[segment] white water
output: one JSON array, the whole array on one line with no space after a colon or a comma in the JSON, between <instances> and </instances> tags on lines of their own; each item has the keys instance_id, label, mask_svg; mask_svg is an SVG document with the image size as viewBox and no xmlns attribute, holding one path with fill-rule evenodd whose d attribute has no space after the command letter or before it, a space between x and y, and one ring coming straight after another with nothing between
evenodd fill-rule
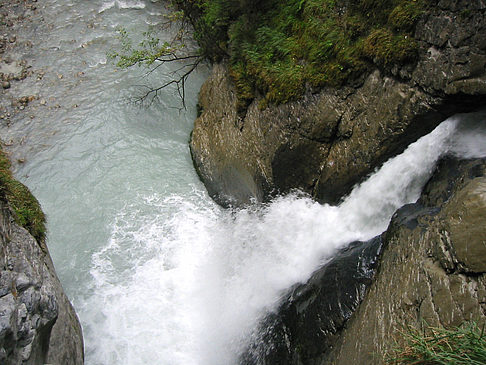
<instances>
[{"instance_id":1,"label":"white water","mask_svg":"<svg viewBox=\"0 0 486 365\"><path fill-rule=\"evenodd\" d=\"M338 249L355 240L367 240L385 230L394 211L404 204L415 201L441 155L449 153L467 157L486 156L486 112L451 118L384 166L359 187L339 206L320 205L308 199L293 195L281 198L266 206L236 211L225 211L211 201L193 170L187 145L194 113L197 89L207 73L203 70L192 79L193 88L189 90L188 111L180 113L170 107L178 101L170 91L163 95L161 103L142 110L124 102L125 97L137 91L131 85L138 83L143 70L115 71L105 58L116 26L130 24L140 28L160 21L160 4L144 1L70 1L48 0L38 3L45 8L44 16L54 23L48 41L39 37L40 54L33 65L47 71L40 94L55 97L61 108L44 109L40 106L34 111L39 118L26 125L19 121L6 132L14 140L26 137L30 152L26 163L17 169L17 175L29 185L41 202L49 220L48 244L60 277L78 312L84 329L87 364L234 365L261 318L274 308L289 287L305 280ZM71 75L84 71L83 83ZM20 143L12 152L22 154ZM87 24L95 25L93 31L86 31ZM58 73L67 75L59 82Z\"/></svg>"}]
</instances>

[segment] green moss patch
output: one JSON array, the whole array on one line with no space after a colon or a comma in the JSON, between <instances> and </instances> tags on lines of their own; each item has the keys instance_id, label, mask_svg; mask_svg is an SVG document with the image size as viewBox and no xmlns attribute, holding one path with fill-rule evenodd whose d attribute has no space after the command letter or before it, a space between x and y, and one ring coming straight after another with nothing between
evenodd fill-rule
<instances>
[{"instance_id":1,"label":"green moss patch","mask_svg":"<svg viewBox=\"0 0 486 365\"><path fill-rule=\"evenodd\" d=\"M2 197L8 201L15 214L15 219L17 223L27 229L39 242L43 242L45 238L45 216L41 208L39 203L26 186L14 179L10 170L11 165L9 159L0 148L0 193Z\"/></svg>"},{"instance_id":2,"label":"green moss patch","mask_svg":"<svg viewBox=\"0 0 486 365\"><path fill-rule=\"evenodd\" d=\"M345 82L360 76L374 64L386 70L401 64L414 61L417 55L418 46L413 37L413 29L423 10L422 0L266 0L200 0L184 1L174 0L178 5L193 16L196 36L205 55L215 60L229 58L231 73L243 106L258 94L264 95L264 103L283 103L300 97L308 87L340 86Z\"/></svg>"},{"instance_id":3,"label":"green moss patch","mask_svg":"<svg viewBox=\"0 0 486 365\"><path fill-rule=\"evenodd\" d=\"M417 45L415 41L411 36L402 34L396 35L388 29L379 29L371 32L365 40L363 50L365 55L374 61L374 63L381 66L390 67L396 64L400 64L415 60L417 49Z\"/></svg>"}]
</instances>

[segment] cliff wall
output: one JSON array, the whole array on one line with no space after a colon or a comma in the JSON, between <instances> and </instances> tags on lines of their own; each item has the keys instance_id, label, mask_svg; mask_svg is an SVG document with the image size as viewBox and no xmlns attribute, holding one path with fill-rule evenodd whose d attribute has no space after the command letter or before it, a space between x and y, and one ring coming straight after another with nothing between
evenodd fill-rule
<instances>
[{"instance_id":1,"label":"cliff wall","mask_svg":"<svg viewBox=\"0 0 486 365\"><path fill-rule=\"evenodd\" d=\"M307 283L293 288L277 312L269 316L261 327L261 337L251 345L240 363L247 365L253 364L308 365L386 364L385 355L404 342L403 334L409 326L422 331L429 326L450 328L472 320L481 326L486 320L486 226L482 223L486 218L486 159L460 161L448 158L441 162L417 203L407 205L396 212L386 232L369 242L352 244L315 273Z\"/></svg>"},{"instance_id":2,"label":"cliff wall","mask_svg":"<svg viewBox=\"0 0 486 365\"><path fill-rule=\"evenodd\" d=\"M256 97L242 115L236 89L224 62L214 65L212 74L200 91L201 114L196 121L190 145L194 163L211 196L223 206L237 206L271 199L275 195L299 188L322 202L337 203L351 188L392 156L401 152L409 144L430 131L451 114L476 110L486 106L486 1L439 0L425 2L426 9L417 22L413 35L419 46L417 62L386 69L376 66L360 79L339 88L324 88L317 92L308 91L301 99L281 105L271 105L261 108L263 97ZM242 358L241 364L382 364L384 355L401 339L399 331L408 325L420 329L426 325L451 327L472 319L483 324L486 318L485 241L484 221L486 212L484 160L457 161L449 159L442 162L418 202L399 209L387 231L372 244L373 250L364 255L356 248L341 253L331 262L313 275L307 284L294 288L277 313L262 324L262 336Z\"/></svg>"},{"instance_id":3,"label":"cliff wall","mask_svg":"<svg viewBox=\"0 0 486 365\"><path fill-rule=\"evenodd\" d=\"M222 204L246 204L253 200L264 201L279 193L285 193L294 188L307 192L320 201L335 203L359 181L390 157L400 152L411 142L429 132L445 118L455 113L474 110L486 104L486 17L486 3L482 1L441 0L427 2L427 8L418 21L414 36L419 45L419 60L412 64L405 64L387 71L377 67L358 82L339 88L325 88L317 93L308 92L300 100L277 106L270 105L264 109L259 107L261 99L257 97L249 106L244 116L238 112L238 96L225 63L215 65L211 76L203 86L200 93L201 116L196 120L191 142L191 149L195 165L210 194Z\"/></svg>"},{"instance_id":4,"label":"cliff wall","mask_svg":"<svg viewBox=\"0 0 486 365\"><path fill-rule=\"evenodd\" d=\"M384 237L385 246L378 273L366 297L352 318L327 362L334 364L383 364L383 355L403 341L401 333L408 325L421 330L426 326L451 328L471 319L483 325L486 319L486 227L484 223L486 216L486 160L461 161L447 160L442 162L417 203L403 207L395 215Z\"/></svg>"}]
</instances>

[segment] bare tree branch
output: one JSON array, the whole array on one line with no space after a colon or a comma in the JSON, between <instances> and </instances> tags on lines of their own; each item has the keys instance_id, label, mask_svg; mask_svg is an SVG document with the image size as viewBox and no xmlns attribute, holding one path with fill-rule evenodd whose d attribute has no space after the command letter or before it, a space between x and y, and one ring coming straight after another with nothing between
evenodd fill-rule
<instances>
[{"instance_id":1,"label":"bare tree branch","mask_svg":"<svg viewBox=\"0 0 486 365\"><path fill-rule=\"evenodd\" d=\"M134 102L142 103L150 98L149 106L158 98L160 91L172 85L176 85L177 92L182 102L182 105L184 109L186 108L185 95L185 88L186 80L202 61L202 57L190 57L186 58L183 58L183 60L190 58L195 58L194 62L190 64L185 64L178 69L170 73L173 75L177 74L177 76L170 80L155 88L151 88L145 85L138 85L150 89L144 93L144 94L136 98ZM147 75L154 71L152 68L147 74ZM154 67L159 67L164 63L161 63ZM179 72L187 68L187 70L182 73Z\"/></svg>"}]
</instances>

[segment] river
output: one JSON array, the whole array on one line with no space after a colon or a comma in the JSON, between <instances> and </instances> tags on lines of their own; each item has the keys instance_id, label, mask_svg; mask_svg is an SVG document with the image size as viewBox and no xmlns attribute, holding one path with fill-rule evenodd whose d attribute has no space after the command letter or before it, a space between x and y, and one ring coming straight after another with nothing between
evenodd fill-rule
<instances>
[{"instance_id":1,"label":"river","mask_svg":"<svg viewBox=\"0 0 486 365\"><path fill-rule=\"evenodd\" d=\"M209 72L204 65L187 82L187 109L182 109L175 89L164 90L157 102L141 107L129 101L144 89L138 85L158 85L171 69L161 67L147 79L145 68L117 69L107 59L106 54L117 45L116 28L121 25L136 34L163 21L164 6L158 1L40 0L33 23L19 32L19 37L32 40L33 46L22 55L32 66L35 75L11 87L20 95L37 95L23 118L1 128L3 139L12 143L10 150L13 156L26 162L15 164L15 175L29 187L40 201L48 219L48 245L59 276L81 320L85 338L86 364L234 365L261 318L276 306L287 288L308 278L315 269L338 249L355 240L366 240L382 232L396 209L406 203L415 201L441 155L450 152L468 157L486 155L484 113L451 118L430 134L409 147L403 154L388 162L338 206L319 205L309 199L292 195L280 198L266 206L226 212L211 200L193 169L188 146L189 135L196 115L197 91Z\"/></svg>"}]
</instances>

